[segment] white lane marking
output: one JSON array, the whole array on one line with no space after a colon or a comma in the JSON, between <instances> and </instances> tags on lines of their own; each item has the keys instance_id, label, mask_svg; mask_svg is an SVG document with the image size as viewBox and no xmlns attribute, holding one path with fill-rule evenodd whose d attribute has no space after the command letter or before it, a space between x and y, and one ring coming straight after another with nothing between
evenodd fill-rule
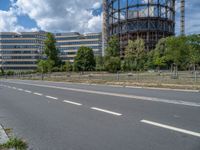
<instances>
[{"instance_id":1,"label":"white lane marking","mask_svg":"<svg viewBox=\"0 0 200 150\"><path fill-rule=\"evenodd\" d=\"M19 88L16 90L22 91L24 90Z\"/></svg>"},{"instance_id":2,"label":"white lane marking","mask_svg":"<svg viewBox=\"0 0 200 150\"><path fill-rule=\"evenodd\" d=\"M40 96L44 95L40 93L35 93L37 92L33 93L34 94Z\"/></svg>"},{"instance_id":3,"label":"white lane marking","mask_svg":"<svg viewBox=\"0 0 200 150\"><path fill-rule=\"evenodd\" d=\"M16 90L18 88L15 87L11 87Z\"/></svg>"},{"instance_id":4,"label":"white lane marking","mask_svg":"<svg viewBox=\"0 0 200 150\"><path fill-rule=\"evenodd\" d=\"M81 106L82 104L76 102L65 100L63 102L75 105Z\"/></svg>"},{"instance_id":5,"label":"white lane marking","mask_svg":"<svg viewBox=\"0 0 200 150\"><path fill-rule=\"evenodd\" d=\"M171 126L162 124L156 122L145 120L141 120L142 123L144 123L159 127L164 128L170 130L171 130L182 133L194 136L199 137L200 137L200 133L195 132L183 129Z\"/></svg>"},{"instance_id":6,"label":"white lane marking","mask_svg":"<svg viewBox=\"0 0 200 150\"><path fill-rule=\"evenodd\" d=\"M200 107L200 103L184 101L178 100L174 100L164 99L152 97L139 96L133 95L124 94L114 93L98 91L89 90L81 89L70 88L64 87L60 87L47 85L33 84L22 82L16 82L6 81L10 83L21 84L34 86L43 87L58 89L73 91L78 92L94 94L105 95L119 97L128 98L136 100L150 101L155 102L160 102L164 103L180 105L196 107Z\"/></svg>"},{"instance_id":7,"label":"white lane marking","mask_svg":"<svg viewBox=\"0 0 200 150\"><path fill-rule=\"evenodd\" d=\"M31 91L26 90L23 92L29 93L33 93Z\"/></svg>"},{"instance_id":8,"label":"white lane marking","mask_svg":"<svg viewBox=\"0 0 200 150\"><path fill-rule=\"evenodd\" d=\"M99 108L95 107L91 107L91 109L96 110L98 111L107 113L118 116L122 116L122 114L111 111Z\"/></svg>"},{"instance_id":9,"label":"white lane marking","mask_svg":"<svg viewBox=\"0 0 200 150\"><path fill-rule=\"evenodd\" d=\"M58 98L50 96L46 96L46 98L55 99L53 100L58 100Z\"/></svg>"}]
</instances>

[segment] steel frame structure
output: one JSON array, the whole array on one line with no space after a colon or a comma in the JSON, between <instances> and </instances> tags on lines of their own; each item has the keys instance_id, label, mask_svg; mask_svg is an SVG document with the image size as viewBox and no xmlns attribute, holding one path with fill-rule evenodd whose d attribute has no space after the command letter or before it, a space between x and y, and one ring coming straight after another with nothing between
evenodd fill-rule
<instances>
[{"instance_id":1,"label":"steel frame structure","mask_svg":"<svg viewBox=\"0 0 200 150\"><path fill-rule=\"evenodd\" d=\"M110 37L116 34L119 38L121 49L121 55L124 56L124 50L128 43L128 39L135 40L138 38L142 38L145 42L145 46L148 51L154 48L159 39L176 34L175 33L175 0L107 0L108 10L107 8L108 18L108 36Z\"/></svg>"}]
</instances>

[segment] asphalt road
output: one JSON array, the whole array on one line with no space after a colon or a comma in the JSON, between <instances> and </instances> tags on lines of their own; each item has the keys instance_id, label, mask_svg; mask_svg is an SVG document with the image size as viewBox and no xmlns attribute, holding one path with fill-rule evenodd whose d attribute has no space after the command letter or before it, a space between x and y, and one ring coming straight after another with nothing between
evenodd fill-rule
<instances>
[{"instance_id":1,"label":"asphalt road","mask_svg":"<svg viewBox=\"0 0 200 150\"><path fill-rule=\"evenodd\" d=\"M13 128L13 132L18 136L27 140L31 149L36 150L200 150L200 92L149 89L113 87L108 86L90 85L36 81L4 80L0 80L0 123L9 128Z\"/></svg>"}]
</instances>

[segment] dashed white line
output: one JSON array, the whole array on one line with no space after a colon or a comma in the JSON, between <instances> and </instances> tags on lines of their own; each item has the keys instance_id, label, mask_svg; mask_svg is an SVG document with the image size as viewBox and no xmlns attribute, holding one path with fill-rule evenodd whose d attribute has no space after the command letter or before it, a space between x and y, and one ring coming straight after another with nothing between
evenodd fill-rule
<instances>
[{"instance_id":1,"label":"dashed white line","mask_svg":"<svg viewBox=\"0 0 200 150\"><path fill-rule=\"evenodd\" d=\"M46 96L46 98L55 99L53 100L58 100L58 98L50 96Z\"/></svg>"},{"instance_id":2,"label":"dashed white line","mask_svg":"<svg viewBox=\"0 0 200 150\"><path fill-rule=\"evenodd\" d=\"M182 133L190 135L195 136L200 138L200 133L195 132L183 129L171 126L162 124L156 122L145 120L141 120L142 123L144 123L155 126L163 128L170 130L171 130Z\"/></svg>"},{"instance_id":3,"label":"dashed white line","mask_svg":"<svg viewBox=\"0 0 200 150\"><path fill-rule=\"evenodd\" d=\"M40 96L44 95L40 93L35 93L37 92L33 93L34 94Z\"/></svg>"},{"instance_id":4,"label":"dashed white line","mask_svg":"<svg viewBox=\"0 0 200 150\"><path fill-rule=\"evenodd\" d=\"M18 88L15 87L11 87L16 90Z\"/></svg>"},{"instance_id":5,"label":"dashed white line","mask_svg":"<svg viewBox=\"0 0 200 150\"><path fill-rule=\"evenodd\" d=\"M23 92L29 93L33 93L31 91L26 90Z\"/></svg>"},{"instance_id":6,"label":"dashed white line","mask_svg":"<svg viewBox=\"0 0 200 150\"><path fill-rule=\"evenodd\" d=\"M183 101L179 100L165 99L153 97L139 96L135 95L123 94L107 92L97 91L82 89L70 88L64 87L60 87L51 85L47 85L33 84L22 82L14 82L9 81L9 83L14 83L19 84L30 85L40 87L54 88L57 89L68 90L78 92L94 94L103 95L119 97L127 98L137 100L149 101L156 102L172 104L188 106L196 107L200 107L200 103L196 102Z\"/></svg>"},{"instance_id":7,"label":"dashed white line","mask_svg":"<svg viewBox=\"0 0 200 150\"><path fill-rule=\"evenodd\" d=\"M75 105L81 106L82 104L76 102L65 100L63 102Z\"/></svg>"},{"instance_id":8,"label":"dashed white line","mask_svg":"<svg viewBox=\"0 0 200 150\"><path fill-rule=\"evenodd\" d=\"M118 116L122 116L122 114L111 111L99 108L95 107L91 107L91 109L96 110L102 112L103 112L114 115Z\"/></svg>"},{"instance_id":9,"label":"dashed white line","mask_svg":"<svg viewBox=\"0 0 200 150\"><path fill-rule=\"evenodd\" d=\"M21 89L19 88L19 89L16 90L23 91L23 89Z\"/></svg>"}]
</instances>

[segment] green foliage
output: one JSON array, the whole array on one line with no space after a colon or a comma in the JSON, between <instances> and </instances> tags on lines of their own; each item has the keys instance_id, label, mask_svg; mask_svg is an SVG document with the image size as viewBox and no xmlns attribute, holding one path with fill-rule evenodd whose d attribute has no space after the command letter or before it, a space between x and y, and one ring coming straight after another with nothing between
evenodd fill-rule
<instances>
[{"instance_id":1,"label":"green foliage","mask_svg":"<svg viewBox=\"0 0 200 150\"><path fill-rule=\"evenodd\" d=\"M166 56L166 52L167 44L166 46L167 39L165 38L161 39L160 39L156 46L155 50L153 52L153 61L154 65L156 65L159 70L160 68L161 67L166 66L166 58L165 54Z\"/></svg>"},{"instance_id":2,"label":"green foliage","mask_svg":"<svg viewBox=\"0 0 200 150\"><path fill-rule=\"evenodd\" d=\"M108 45L106 49L106 53L104 54L106 54L105 59L105 69L110 72L118 72L116 71L120 70L121 66L120 53L120 47L118 38L116 36L112 36L114 37L111 37L108 43Z\"/></svg>"},{"instance_id":3,"label":"green foliage","mask_svg":"<svg viewBox=\"0 0 200 150\"><path fill-rule=\"evenodd\" d=\"M114 73L120 70L121 68L121 61L119 57L109 57L109 60L106 60L105 64L107 72L108 71Z\"/></svg>"},{"instance_id":4,"label":"green foliage","mask_svg":"<svg viewBox=\"0 0 200 150\"><path fill-rule=\"evenodd\" d=\"M44 73L51 72L53 68L54 64L54 61L50 60L40 60L38 63L38 71L42 73Z\"/></svg>"},{"instance_id":5,"label":"green foliage","mask_svg":"<svg viewBox=\"0 0 200 150\"><path fill-rule=\"evenodd\" d=\"M187 43L189 46L188 45L189 49L189 59L188 57L190 64L194 65L193 66L195 70L195 65L199 63L200 63L200 35L191 35L187 37Z\"/></svg>"},{"instance_id":6,"label":"green foliage","mask_svg":"<svg viewBox=\"0 0 200 150\"><path fill-rule=\"evenodd\" d=\"M74 71L91 71L95 70L95 62L93 50L91 48L82 46L82 47L79 48L77 55L75 58L74 63Z\"/></svg>"},{"instance_id":7,"label":"green foliage","mask_svg":"<svg viewBox=\"0 0 200 150\"><path fill-rule=\"evenodd\" d=\"M10 149L11 148L15 148L17 150L26 150L28 147L27 143L21 139L16 138L13 138L9 139L9 141L7 143L0 145L0 150L2 148L6 148Z\"/></svg>"},{"instance_id":8,"label":"green foliage","mask_svg":"<svg viewBox=\"0 0 200 150\"><path fill-rule=\"evenodd\" d=\"M54 62L54 68L55 66L59 66L61 65L61 61L59 57L59 51L56 47L56 41L54 35L50 33L47 33L46 37L48 38L45 40L45 49L44 51L47 56L48 60L50 60Z\"/></svg>"},{"instance_id":9,"label":"green foliage","mask_svg":"<svg viewBox=\"0 0 200 150\"><path fill-rule=\"evenodd\" d=\"M181 36L179 37L168 37L166 40L166 53L165 57L167 61L170 61L174 63L175 65L180 66L181 64L183 65L187 63L186 61L189 59L187 59L188 57L188 48L189 50L187 43L186 45L187 39L185 36Z\"/></svg>"},{"instance_id":10,"label":"green foliage","mask_svg":"<svg viewBox=\"0 0 200 150\"><path fill-rule=\"evenodd\" d=\"M71 61L66 61L64 66L64 70L68 72L72 71L73 69L73 67L71 63L69 62Z\"/></svg>"},{"instance_id":11,"label":"green foliage","mask_svg":"<svg viewBox=\"0 0 200 150\"><path fill-rule=\"evenodd\" d=\"M15 72L10 70L11 71L7 71L6 74L6 75L10 76L15 74Z\"/></svg>"},{"instance_id":12,"label":"green foliage","mask_svg":"<svg viewBox=\"0 0 200 150\"><path fill-rule=\"evenodd\" d=\"M144 61L146 53L145 50L145 45L143 40L142 39L138 39L134 41L130 40L129 39L128 45L125 50L125 54L126 64L129 64L126 66L130 67L129 70L143 70L144 68L143 66L145 62Z\"/></svg>"},{"instance_id":13,"label":"green foliage","mask_svg":"<svg viewBox=\"0 0 200 150\"><path fill-rule=\"evenodd\" d=\"M106 56L109 57L110 56L115 57L119 57L120 55L120 47L119 40L116 36L112 36L109 41L108 44L107 48L106 49Z\"/></svg>"},{"instance_id":14,"label":"green foliage","mask_svg":"<svg viewBox=\"0 0 200 150\"><path fill-rule=\"evenodd\" d=\"M96 65L96 69L97 71L101 71L105 69L104 64L104 58L101 56L97 56L95 57Z\"/></svg>"}]
</instances>

